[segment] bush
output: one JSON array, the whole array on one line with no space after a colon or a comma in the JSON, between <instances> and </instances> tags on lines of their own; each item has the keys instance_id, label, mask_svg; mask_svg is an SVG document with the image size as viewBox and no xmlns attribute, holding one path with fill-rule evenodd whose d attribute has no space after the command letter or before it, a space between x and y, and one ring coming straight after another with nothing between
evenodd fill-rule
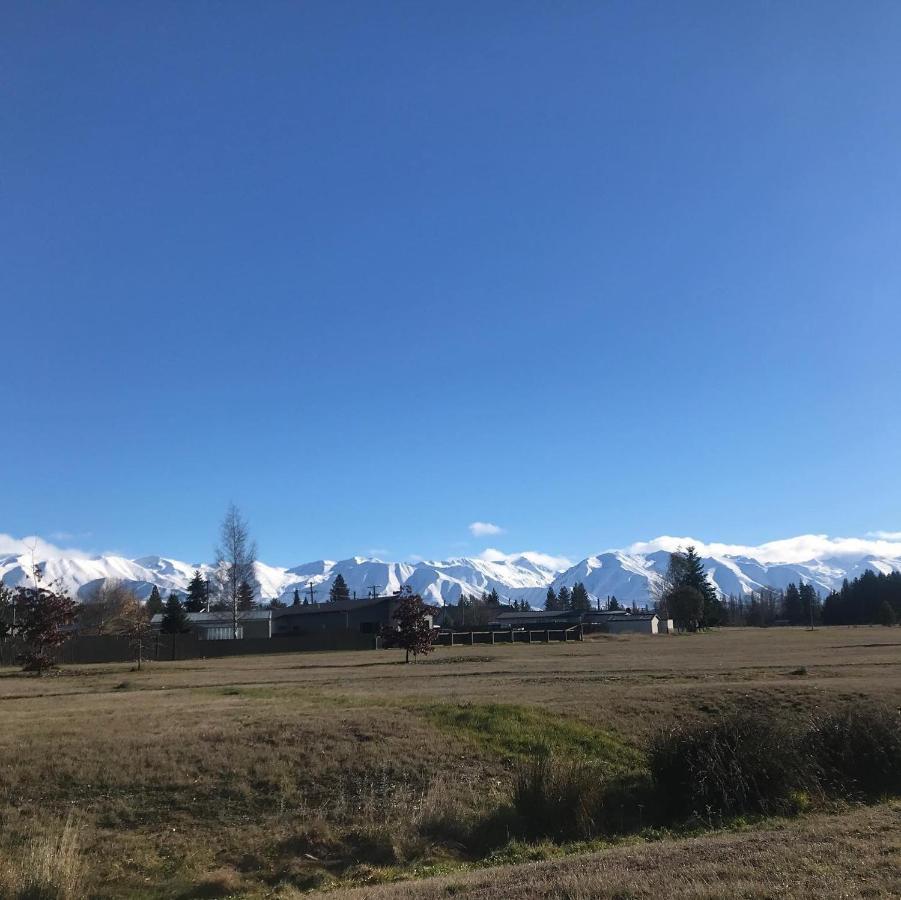
<instances>
[{"instance_id":1,"label":"bush","mask_svg":"<svg viewBox=\"0 0 901 900\"><path fill-rule=\"evenodd\" d=\"M605 766L594 763L565 763L545 756L520 769L516 776L508 819L513 836L529 839L548 838L560 841L590 839L598 836L635 832L654 819L654 804L647 776L640 771L632 774L611 776Z\"/></svg>"},{"instance_id":2,"label":"bush","mask_svg":"<svg viewBox=\"0 0 901 900\"><path fill-rule=\"evenodd\" d=\"M803 762L798 752L798 737L770 717L746 714L732 717L711 725L675 729L658 737L651 747L650 767L654 788L666 821L697 820L721 820L746 814L776 814L794 811L794 794L804 789L805 776Z\"/></svg>"},{"instance_id":3,"label":"bush","mask_svg":"<svg viewBox=\"0 0 901 900\"><path fill-rule=\"evenodd\" d=\"M768 714L743 714L711 724L682 727L661 734L650 746L649 773L637 767L631 774L611 776L609 766L596 762L569 763L545 754L522 766L515 776L511 800L480 820L464 822L452 815L430 823L445 835L451 834L472 852L483 853L512 839L570 841L635 832L646 826L697 822L708 824L750 815L798 814L818 797L872 798L901 793L901 716L881 708L855 707L817 719L809 727L794 729Z\"/></svg>"},{"instance_id":4,"label":"bush","mask_svg":"<svg viewBox=\"0 0 901 900\"><path fill-rule=\"evenodd\" d=\"M881 796L901 793L901 715L887 708L874 706L853 706L815 721L804 739L802 752L807 758L823 792L828 796L873 799Z\"/></svg>"},{"instance_id":5,"label":"bush","mask_svg":"<svg viewBox=\"0 0 901 900\"><path fill-rule=\"evenodd\" d=\"M530 764L525 765L517 772L514 783L512 805L520 836L529 838L548 837L559 839L572 839L593 834L595 830L594 811L599 798L599 786L597 778L591 767L584 764L558 765L549 757L543 757Z\"/></svg>"}]
</instances>

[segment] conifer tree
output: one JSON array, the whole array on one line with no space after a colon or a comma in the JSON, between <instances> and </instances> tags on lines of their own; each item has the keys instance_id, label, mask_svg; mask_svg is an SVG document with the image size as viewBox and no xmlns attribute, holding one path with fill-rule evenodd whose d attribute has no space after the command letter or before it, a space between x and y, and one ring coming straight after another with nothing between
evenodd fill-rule
<instances>
[{"instance_id":1,"label":"conifer tree","mask_svg":"<svg viewBox=\"0 0 901 900\"><path fill-rule=\"evenodd\" d=\"M700 593L703 599L702 613L698 625L702 627L708 627L718 623L721 614L720 603L715 590L710 582L704 569L702 561L693 546L689 546L682 555L683 561L683 570L680 585L692 587Z\"/></svg>"},{"instance_id":2,"label":"conifer tree","mask_svg":"<svg viewBox=\"0 0 901 900\"><path fill-rule=\"evenodd\" d=\"M342 574L338 573L329 591L329 598L330 602L338 602L349 601L351 597L350 591Z\"/></svg>"},{"instance_id":3,"label":"conifer tree","mask_svg":"<svg viewBox=\"0 0 901 900\"><path fill-rule=\"evenodd\" d=\"M184 633L188 631L190 627L190 623L186 613L177 595L173 591L166 600L160 631L166 634L175 634Z\"/></svg>"},{"instance_id":4,"label":"conifer tree","mask_svg":"<svg viewBox=\"0 0 901 900\"><path fill-rule=\"evenodd\" d=\"M819 600L812 582L804 583L802 582L799 587L799 594L802 618L801 623L812 625L819 619Z\"/></svg>"},{"instance_id":5,"label":"conifer tree","mask_svg":"<svg viewBox=\"0 0 901 900\"><path fill-rule=\"evenodd\" d=\"M245 581L242 581L238 590L237 607L239 611L245 612L251 610L255 607L255 601L253 588Z\"/></svg>"},{"instance_id":6,"label":"conifer tree","mask_svg":"<svg viewBox=\"0 0 901 900\"><path fill-rule=\"evenodd\" d=\"M896 620L894 611L888 600L883 600L877 611L877 623L884 626L890 626L895 624Z\"/></svg>"},{"instance_id":7,"label":"conifer tree","mask_svg":"<svg viewBox=\"0 0 901 900\"><path fill-rule=\"evenodd\" d=\"M560 610L568 610L571 606L571 592L569 588L564 585L560 589L558 593L558 605L556 608Z\"/></svg>"},{"instance_id":8,"label":"conifer tree","mask_svg":"<svg viewBox=\"0 0 901 900\"><path fill-rule=\"evenodd\" d=\"M203 578L199 569L195 569L194 573L187 589L187 595L184 606L186 611L191 612L202 612L207 608L208 594L208 584Z\"/></svg>"},{"instance_id":9,"label":"conifer tree","mask_svg":"<svg viewBox=\"0 0 901 900\"><path fill-rule=\"evenodd\" d=\"M590 609L591 603L587 590L582 582L577 582L573 587L570 600L570 609L574 611L578 611L582 612Z\"/></svg>"},{"instance_id":10,"label":"conifer tree","mask_svg":"<svg viewBox=\"0 0 901 900\"><path fill-rule=\"evenodd\" d=\"M549 586L547 590L544 609L550 611L559 609L559 599L557 594L554 590L552 586Z\"/></svg>"},{"instance_id":11,"label":"conifer tree","mask_svg":"<svg viewBox=\"0 0 901 900\"><path fill-rule=\"evenodd\" d=\"M783 610L785 618L792 624L804 623L804 610L800 592L794 583L790 583L786 588L783 601Z\"/></svg>"},{"instance_id":12,"label":"conifer tree","mask_svg":"<svg viewBox=\"0 0 901 900\"><path fill-rule=\"evenodd\" d=\"M607 607L609 611L620 611L622 607L615 596L616 595L612 595L608 602L608 607Z\"/></svg>"},{"instance_id":13,"label":"conifer tree","mask_svg":"<svg viewBox=\"0 0 901 900\"><path fill-rule=\"evenodd\" d=\"M163 612L164 606L158 587L155 584L152 588L151 593L145 605L145 609L148 619Z\"/></svg>"},{"instance_id":14,"label":"conifer tree","mask_svg":"<svg viewBox=\"0 0 901 900\"><path fill-rule=\"evenodd\" d=\"M293 595L292 606L300 606L302 602L298 588L294 588Z\"/></svg>"},{"instance_id":15,"label":"conifer tree","mask_svg":"<svg viewBox=\"0 0 901 900\"><path fill-rule=\"evenodd\" d=\"M684 584L675 588L668 597L668 606L669 612L677 628L681 630L696 631L704 609L704 598L700 591L690 584Z\"/></svg>"}]
</instances>

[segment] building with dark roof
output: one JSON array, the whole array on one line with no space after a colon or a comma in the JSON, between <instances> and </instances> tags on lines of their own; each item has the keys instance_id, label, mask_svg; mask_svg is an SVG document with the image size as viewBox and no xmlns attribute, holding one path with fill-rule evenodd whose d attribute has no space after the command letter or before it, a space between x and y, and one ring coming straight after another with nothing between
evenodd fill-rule
<instances>
[{"instance_id":1,"label":"building with dark roof","mask_svg":"<svg viewBox=\"0 0 901 900\"><path fill-rule=\"evenodd\" d=\"M294 605L274 611L273 635L298 635L334 631L352 631L364 634L378 634L381 628L392 624L392 618L401 598L399 594L392 596L304 605Z\"/></svg>"},{"instance_id":2,"label":"building with dark roof","mask_svg":"<svg viewBox=\"0 0 901 900\"><path fill-rule=\"evenodd\" d=\"M201 640L234 640L234 625L231 611L213 611L207 612L185 613L189 624L189 632ZM239 612L238 639L247 638L272 638L273 610L255 608L250 610ZM164 614L155 614L151 620L151 625L155 630L160 631Z\"/></svg>"},{"instance_id":3,"label":"building with dark roof","mask_svg":"<svg viewBox=\"0 0 901 900\"><path fill-rule=\"evenodd\" d=\"M658 634L659 617L652 613L632 613L627 610L587 610L583 611L565 610L530 610L502 612L490 623L490 628L497 629L541 630L567 628L579 625L595 630L613 634L622 633L639 633Z\"/></svg>"}]
</instances>

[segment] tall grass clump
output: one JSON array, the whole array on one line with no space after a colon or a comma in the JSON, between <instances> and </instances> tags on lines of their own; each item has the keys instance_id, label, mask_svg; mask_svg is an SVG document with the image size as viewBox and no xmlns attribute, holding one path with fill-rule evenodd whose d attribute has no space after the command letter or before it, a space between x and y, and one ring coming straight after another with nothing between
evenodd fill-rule
<instances>
[{"instance_id":1,"label":"tall grass clump","mask_svg":"<svg viewBox=\"0 0 901 900\"><path fill-rule=\"evenodd\" d=\"M508 838L566 841L583 840L638 831L643 825L650 824L653 816L653 799L646 773L640 770L627 775L610 773L604 766L592 761L571 762L552 756L542 756L520 766L514 778L510 803L495 816L495 823L505 825Z\"/></svg>"},{"instance_id":2,"label":"tall grass clump","mask_svg":"<svg viewBox=\"0 0 901 900\"><path fill-rule=\"evenodd\" d=\"M794 811L794 797L806 787L803 761L799 756L797 735L780 722L762 714L739 714L708 725L675 728L658 736L651 746L649 765L655 790L664 818L668 821L719 821L747 814L782 814Z\"/></svg>"},{"instance_id":3,"label":"tall grass clump","mask_svg":"<svg viewBox=\"0 0 901 900\"><path fill-rule=\"evenodd\" d=\"M808 760L824 794L852 799L875 799L882 796L901 794L901 714L885 707L877 706L850 706L846 709L821 717L813 722L803 741L802 752Z\"/></svg>"},{"instance_id":4,"label":"tall grass clump","mask_svg":"<svg viewBox=\"0 0 901 900\"><path fill-rule=\"evenodd\" d=\"M59 833L35 836L24 846L18 859L10 861L5 868L0 886L0 896L7 900L79 900L85 895L84 888L85 867L80 846L79 828L70 816Z\"/></svg>"}]
</instances>

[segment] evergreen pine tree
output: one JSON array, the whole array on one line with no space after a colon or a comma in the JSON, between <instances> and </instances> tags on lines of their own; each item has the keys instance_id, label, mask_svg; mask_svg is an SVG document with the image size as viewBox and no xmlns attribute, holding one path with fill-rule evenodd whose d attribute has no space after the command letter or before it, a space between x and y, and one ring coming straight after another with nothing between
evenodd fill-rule
<instances>
[{"instance_id":1,"label":"evergreen pine tree","mask_svg":"<svg viewBox=\"0 0 901 900\"><path fill-rule=\"evenodd\" d=\"M784 617L788 620L790 624L800 624L805 621L804 614L804 610L800 592L794 583L790 583L785 591L783 603L783 607Z\"/></svg>"},{"instance_id":2,"label":"evergreen pine tree","mask_svg":"<svg viewBox=\"0 0 901 900\"><path fill-rule=\"evenodd\" d=\"M189 631L190 623L188 617L177 595L173 592L169 596L165 604L161 626L161 632L167 634L177 634Z\"/></svg>"},{"instance_id":3,"label":"evergreen pine tree","mask_svg":"<svg viewBox=\"0 0 901 900\"><path fill-rule=\"evenodd\" d=\"M300 596L299 589L295 588L293 594L292 606L300 606L302 601Z\"/></svg>"},{"instance_id":4,"label":"evergreen pine tree","mask_svg":"<svg viewBox=\"0 0 901 900\"><path fill-rule=\"evenodd\" d=\"M152 617L163 612L164 606L158 587L155 584L152 588L151 593L145 605L146 614L148 618Z\"/></svg>"},{"instance_id":5,"label":"evergreen pine tree","mask_svg":"<svg viewBox=\"0 0 901 900\"><path fill-rule=\"evenodd\" d=\"M877 623L884 626L890 626L895 624L896 619L894 611L888 600L883 600L877 611Z\"/></svg>"},{"instance_id":6,"label":"evergreen pine tree","mask_svg":"<svg viewBox=\"0 0 901 900\"><path fill-rule=\"evenodd\" d=\"M620 611L622 608L614 594L610 599L607 607L609 611Z\"/></svg>"},{"instance_id":7,"label":"evergreen pine tree","mask_svg":"<svg viewBox=\"0 0 901 900\"><path fill-rule=\"evenodd\" d=\"M813 625L819 618L819 599L813 584L809 582L805 584L802 582L799 587L799 595L802 617L800 621L804 624Z\"/></svg>"},{"instance_id":8,"label":"evergreen pine tree","mask_svg":"<svg viewBox=\"0 0 901 900\"><path fill-rule=\"evenodd\" d=\"M552 586L549 586L547 590L544 609L550 611L559 609L559 599L557 594L554 590Z\"/></svg>"},{"instance_id":9,"label":"evergreen pine tree","mask_svg":"<svg viewBox=\"0 0 901 900\"><path fill-rule=\"evenodd\" d=\"M336 602L349 601L351 598L350 591L342 574L338 573L329 591L329 598L330 602Z\"/></svg>"},{"instance_id":10,"label":"evergreen pine tree","mask_svg":"<svg viewBox=\"0 0 901 900\"><path fill-rule=\"evenodd\" d=\"M571 606L571 592L569 588L563 585L558 593L558 605L556 608L560 610L568 610Z\"/></svg>"},{"instance_id":11,"label":"evergreen pine tree","mask_svg":"<svg viewBox=\"0 0 901 900\"><path fill-rule=\"evenodd\" d=\"M570 609L581 612L589 610L591 606L590 597L583 583L579 582L574 585L572 590L570 602Z\"/></svg>"},{"instance_id":12,"label":"evergreen pine tree","mask_svg":"<svg viewBox=\"0 0 901 900\"><path fill-rule=\"evenodd\" d=\"M693 546L689 546L683 555L684 567L681 579L681 585L695 588L703 598L703 607L699 623L700 627L708 627L718 623L721 615L721 606L715 590L711 584L704 569L702 561Z\"/></svg>"},{"instance_id":13,"label":"evergreen pine tree","mask_svg":"<svg viewBox=\"0 0 901 900\"><path fill-rule=\"evenodd\" d=\"M238 587L237 602L237 610L244 612L251 610L255 607L254 589L246 581L242 581Z\"/></svg>"},{"instance_id":14,"label":"evergreen pine tree","mask_svg":"<svg viewBox=\"0 0 901 900\"><path fill-rule=\"evenodd\" d=\"M187 612L199 612L203 611L207 608L208 592L208 583L203 578L199 569L195 569L191 580L188 585L187 592L187 596L184 605Z\"/></svg>"}]
</instances>

